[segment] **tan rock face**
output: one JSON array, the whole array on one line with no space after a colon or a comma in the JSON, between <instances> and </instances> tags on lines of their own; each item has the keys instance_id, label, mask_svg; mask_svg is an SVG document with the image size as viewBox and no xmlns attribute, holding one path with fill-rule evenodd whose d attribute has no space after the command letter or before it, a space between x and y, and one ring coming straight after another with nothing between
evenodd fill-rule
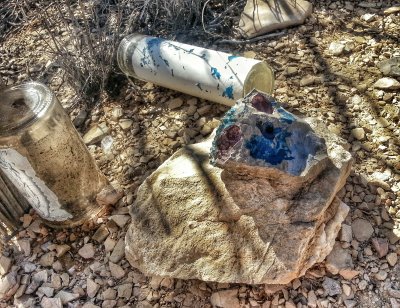
<instances>
[{"instance_id":1,"label":"tan rock face","mask_svg":"<svg viewBox=\"0 0 400 308\"><path fill-rule=\"evenodd\" d=\"M251 283L285 284L301 275L316 262L321 262L331 251L342 222L348 213L348 207L334 196L343 185L350 171L351 157L341 146L338 138L325 135L330 160L321 167L312 169L317 174L291 178L297 179L286 183L269 180L265 175L246 172L233 174L209 164L210 141L185 147L177 152L146 179L139 189L137 199L130 209L132 221L126 236L126 256L130 263L147 275L167 276L185 279L199 279L207 281ZM318 124L309 121L312 127L318 131Z\"/></svg>"},{"instance_id":2,"label":"tan rock face","mask_svg":"<svg viewBox=\"0 0 400 308\"><path fill-rule=\"evenodd\" d=\"M246 37L253 37L267 33L276 30L303 23L305 19L312 13L312 5L310 2L302 0L282 0L278 1L270 0L248 0L239 20L239 28Z\"/></svg>"}]
</instances>

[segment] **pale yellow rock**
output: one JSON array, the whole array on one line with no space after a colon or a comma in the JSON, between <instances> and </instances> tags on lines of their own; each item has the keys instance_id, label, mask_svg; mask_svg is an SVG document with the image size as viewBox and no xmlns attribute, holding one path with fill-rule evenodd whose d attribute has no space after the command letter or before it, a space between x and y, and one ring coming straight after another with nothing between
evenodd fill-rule
<instances>
[{"instance_id":1,"label":"pale yellow rock","mask_svg":"<svg viewBox=\"0 0 400 308\"><path fill-rule=\"evenodd\" d=\"M325 136L330 160L324 162L303 177L292 177L289 182L269 181L260 174L256 177L245 172L233 175L209 164L210 141L187 146L177 152L144 181L138 191L136 200L130 209L132 220L125 238L125 254L128 261L146 275L231 283L268 284L285 284L302 275L314 264L323 260L331 251L342 222L350 209L335 196L345 182L351 168L351 156L343 148L336 136ZM316 122L309 125L317 126Z\"/></svg>"},{"instance_id":2,"label":"pale yellow rock","mask_svg":"<svg viewBox=\"0 0 400 308\"><path fill-rule=\"evenodd\" d=\"M312 5L310 2L302 0L282 0L278 1L272 0L247 0L247 2L239 22L239 28L244 35L250 38L276 30L303 23L306 18L312 13Z\"/></svg>"}]
</instances>

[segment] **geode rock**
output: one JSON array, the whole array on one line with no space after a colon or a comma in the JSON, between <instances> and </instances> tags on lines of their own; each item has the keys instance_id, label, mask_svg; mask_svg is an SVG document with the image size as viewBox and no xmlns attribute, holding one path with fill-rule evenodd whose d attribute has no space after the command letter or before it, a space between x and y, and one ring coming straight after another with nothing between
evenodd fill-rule
<instances>
[{"instance_id":1,"label":"geode rock","mask_svg":"<svg viewBox=\"0 0 400 308\"><path fill-rule=\"evenodd\" d=\"M189 145L178 151L143 182L138 191L137 199L130 209L132 221L126 236L126 256L131 265L150 275L233 283L252 283L285 284L304 274L306 270L317 262L321 262L331 251L342 222L348 213L348 207L334 196L344 184L350 171L351 157L344 147L344 141L332 134L320 123L311 119L300 119L285 110L270 97L262 93L252 92L228 111L216 133L213 143L209 140L199 144ZM210 164L209 154L214 165Z\"/></svg>"},{"instance_id":2,"label":"geode rock","mask_svg":"<svg viewBox=\"0 0 400 308\"><path fill-rule=\"evenodd\" d=\"M293 176L310 177L311 169L322 169L329 161L324 138L316 133L307 122L299 119L284 109L271 97L264 94L253 92L249 103L246 99L237 103L235 107L231 108L223 119L217 131L211 152L212 156L212 163L222 168L237 173L241 168L263 170L268 167L268 176L272 172L280 177L288 175Z\"/></svg>"}]
</instances>

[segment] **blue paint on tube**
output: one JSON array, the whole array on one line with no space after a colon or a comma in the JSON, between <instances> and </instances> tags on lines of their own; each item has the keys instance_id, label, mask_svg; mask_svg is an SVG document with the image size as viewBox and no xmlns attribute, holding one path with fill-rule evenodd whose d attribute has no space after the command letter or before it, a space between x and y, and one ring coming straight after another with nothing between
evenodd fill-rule
<instances>
[{"instance_id":1,"label":"blue paint on tube","mask_svg":"<svg viewBox=\"0 0 400 308\"><path fill-rule=\"evenodd\" d=\"M161 54L160 44L164 42L164 40L163 39L157 38L151 38L146 41L147 47L148 50L154 65L155 65L158 67L160 66L158 65L155 57L157 56L164 62L167 67L169 67L169 63L168 60L163 58ZM143 63L146 64L150 64L148 63Z\"/></svg>"},{"instance_id":2,"label":"blue paint on tube","mask_svg":"<svg viewBox=\"0 0 400 308\"><path fill-rule=\"evenodd\" d=\"M211 73L214 78L216 78L220 80L221 76L221 75L217 68L213 67L211 67Z\"/></svg>"},{"instance_id":3,"label":"blue paint on tube","mask_svg":"<svg viewBox=\"0 0 400 308\"><path fill-rule=\"evenodd\" d=\"M149 49L153 49L153 47L158 47L159 49L159 47L163 41L162 39L158 38L149 38L147 41L147 45Z\"/></svg>"},{"instance_id":4,"label":"blue paint on tube","mask_svg":"<svg viewBox=\"0 0 400 308\"><path fill-rule=\"evenodd\" d=\"M234 99L233 92L233 85L226 87L222 94L223 97L228 97L230 99Z\"/></svg>"}]
</instances>

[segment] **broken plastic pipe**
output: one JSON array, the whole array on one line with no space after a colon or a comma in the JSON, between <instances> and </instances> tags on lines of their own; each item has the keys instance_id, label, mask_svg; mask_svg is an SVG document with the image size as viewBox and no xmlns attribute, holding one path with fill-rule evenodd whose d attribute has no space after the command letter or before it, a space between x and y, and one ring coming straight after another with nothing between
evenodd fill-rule
<instances>
[{"instance_id":1,"label":"broken plastic pipe","mask_svg":"<svg viewBox=\"0 0 400 308\"><path fill-rule=\"evenodd\" d=\"M130 76L168 88L198 97L230 106L234 105L235 101L241 98L254 89L268 93L272 93L274 85L274 75L272 69L263 61L236 56L222 52L139 34L133 34L124 38L118 47L117 58L119 66L124 73Z\"/></svg>"}]
</instances>

